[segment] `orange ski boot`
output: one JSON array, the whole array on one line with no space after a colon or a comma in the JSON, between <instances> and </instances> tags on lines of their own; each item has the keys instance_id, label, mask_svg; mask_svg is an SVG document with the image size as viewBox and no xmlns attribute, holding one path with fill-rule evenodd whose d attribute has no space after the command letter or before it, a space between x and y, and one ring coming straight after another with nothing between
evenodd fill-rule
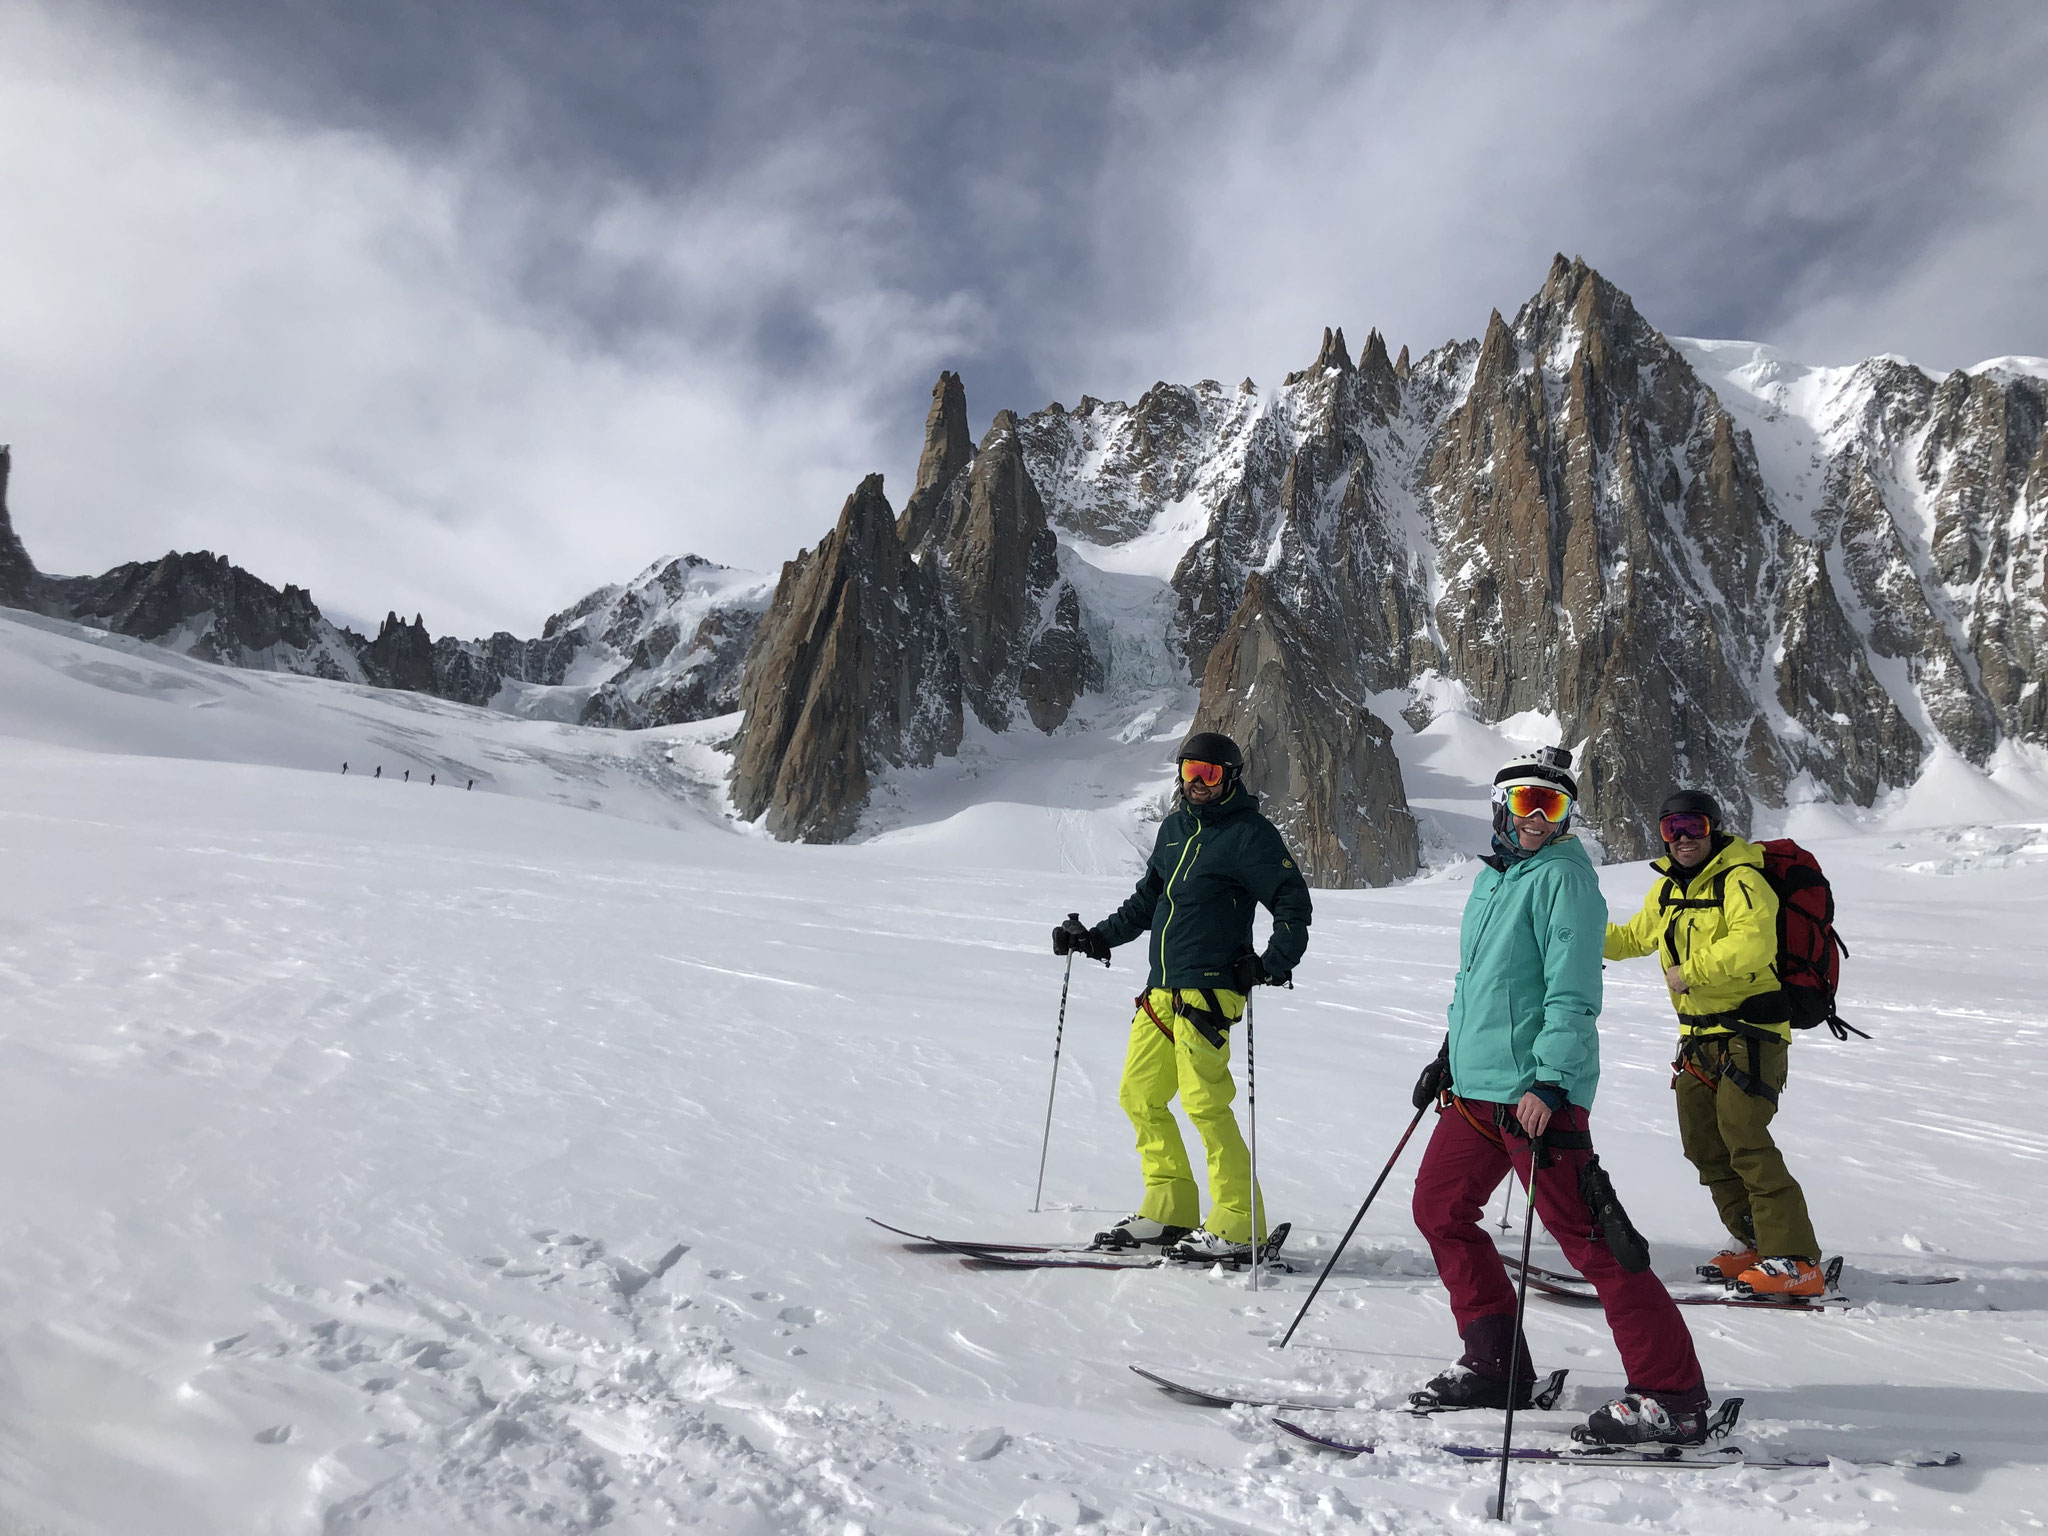
<instances>
[{"instance_id":1,"label":"orange ski boot","mask_svg":"<svg viewBox=\"0 0 2048 1536\"><path fill-rule=\"evenodd\" d=\"M1714 1282L1730 1282L1757 1264L1759 1256L1753 1248L1728 1247L1722 1250L1707 1262L1698 1266L1696 1272L1702 1280Z\"/></svg>"},{"instance_id":2,"label":"orange ski boot","mask_svg":"<svg viewBox=\"0 0 2048 1536\"><path fill-rule=\"evenodd\" d=\"M1773 1258L1763 1260L1738 1275L1733 1282L1733 1289L1741 1294L1766 1299L1805 1300L1822 1296L1827 1290L1827 1277L1821 1266L1815 1262L1799 1258Z\"/></svg>"}]
</instances>

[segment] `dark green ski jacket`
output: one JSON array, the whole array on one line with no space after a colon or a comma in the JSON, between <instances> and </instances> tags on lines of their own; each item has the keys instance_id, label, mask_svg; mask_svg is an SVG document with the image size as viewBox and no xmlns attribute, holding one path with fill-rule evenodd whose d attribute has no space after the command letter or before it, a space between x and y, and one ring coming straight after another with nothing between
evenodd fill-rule
<instances>
[{"instance_id":1,"label":"dark green ski jacket","mask_svg":"<svg viewBox=\"0 0 2048 1536\"><path fill-rule=\"evenodd\" d=\"M1309 889L1277 829L1259 812L1257 797L1238 784L1224 799L1203 807L1182 804L1162 823L1145 873L1133 893L1097 930L1114 947L1150 931L1148 988L1230 988L1232 959L1251 944L1255 906L1263 904L1274 916L1273 934L1262 958L1268 974L1279 980L1292 973L1305 951L1312 911Z\"/></svg>"}]
</instances>

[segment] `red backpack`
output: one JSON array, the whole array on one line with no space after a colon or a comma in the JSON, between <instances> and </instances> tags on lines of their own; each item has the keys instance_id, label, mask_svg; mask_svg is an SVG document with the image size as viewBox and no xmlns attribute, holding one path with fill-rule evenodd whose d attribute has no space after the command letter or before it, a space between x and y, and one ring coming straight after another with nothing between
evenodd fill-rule
<instances>
[{"instance_id":1,"label":"red backpack","mask_svg":"<svg viewBox=\"0 0 2048 1536\"><path fill-rule=\"evenodd\" d=\"M1853 1033L1868 1040L1869 1035L1840 1018L1835 1009L1841 959L1850 953L1834 928L1835 906L1831 886L1814 855L1789 838L1761 841L1764 877L1779 898L1777 973L1790 1007L1790 1024L1801 1030L1825 1023L1839 1041Z\"/></svg>"}]
</instances>

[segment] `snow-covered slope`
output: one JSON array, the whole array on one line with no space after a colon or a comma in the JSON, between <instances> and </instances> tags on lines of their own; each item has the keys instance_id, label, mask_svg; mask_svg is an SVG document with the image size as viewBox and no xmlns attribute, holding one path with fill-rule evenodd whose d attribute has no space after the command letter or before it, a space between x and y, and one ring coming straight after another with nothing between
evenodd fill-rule
<instances>
[{"instance_id":1,"label":"snow-covered slope","mask_svg":"<svg viewBox=\"0 0 2048 1536\"><path fill-rule=\"evenodd\" d=\"M411 692L213 665L143 642L17 611L0 611L0 733L96 752L199 759L324 772L425 787L516 795L661 825L724 825L723 759L707 743L730 731L731 723L714 720L638 733L589 729L543 720L521 720Z\"/></svg>"},{"instance_id":2,"label":"snow-covered slope","mask_svg":"<svg viewBox=\"0 0 2048 1536\"><path fill-rule=\"evenodd\" d=\"M815 848L737 836L665 791L693 770L634 752L709 752L685 729L624 738L303 679L236 674L0 617L0 1528L66 1533L850 1532L1446 1532L1478 1525L1494 1478L1426 1447L1498 1434L1498 1419L1415 1421L1396 1407L1458 1344L1406 1209L1413 1148L1289 1352L1270 1349L1408 1118L1408 1086L1439 1040L1469 862L1391 890L1323 893L1297 989L1257 999L1260 1167L1304 1267L1259 1296L1223 1274L989 1274L901 1248L862 1216L968 1236L1072 1237L1124 1212L1138 1193L1128 1128L1114 1102L1136 960L1074 970L1043 1213L1030 1213L1061 974L1045 934L1069 908L1099 916L1129 876L1060 866L1032 816L1117 817L1177 722L1131 729L1129 776L1093 786L1079 760L984 772L1001 789L934 812L864 845ZM2026 1530L2048 1501L2048 1239L2040 1190L2048 1055L2032 915L2048 895L2048 820L1885 829L1807 807L1793 823L1835 874L1851 945L1843 1009L1877 1038L1849 1046L1801 1040L1779 1127L1828 1246L1879 1304L1841 1316L1704 1313L1691 1319L1714 1392L1745 1394L1748 1443L1876 1456L1956 1446L1969 1460L1954 1471L1671 1472L1518 1468L1516 1525L1566 1536L1636 1524L1674 1532ZM1653 968L1611 966L1597 1135L1661 1267L1678 1272L1714 1243L1712 1212L1677 1150L1666 1085L1670 1037ZM1343 1393L1361 1406L1330 1423L1381 1441L1377 1456L1337 1463L1286 1447L1260 1416L1178 1406L1127 1373L1131 1360ZM1502 745L1442 713L1402 750L1432 771L1415 792L1456 841L1482 814L1469 771ZM1538 1361L1571 1367L1574 1414L1623 1384L1597 1317L1532 1301ZM1648 873L1632 864L1602 872L1617 910L1640 898ZM1517 1436L1554 1444L1566 1417L1524 1415ZM1959 1274L1942 1288L1880 1287L1880 1275Z\"/></svg>"}]
</instances>

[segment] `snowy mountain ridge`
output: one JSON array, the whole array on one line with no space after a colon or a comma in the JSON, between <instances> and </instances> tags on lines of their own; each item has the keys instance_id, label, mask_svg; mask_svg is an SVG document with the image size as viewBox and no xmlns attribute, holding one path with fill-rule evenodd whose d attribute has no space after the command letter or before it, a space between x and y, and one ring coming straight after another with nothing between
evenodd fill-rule
<instances>
[{"instance_id":1,"label":"snowy mountain ridge","mask_svg":"<svg viewBox=\"0 0 2048 1536\"><path fill-rule=\"evenodd\" d=\"M896 826L906 800L887 788L962 751L1033 758L1027 735L1091 733L1108 761L1145 718L1229 727L1252 747L1252 780L1320 885L1374 884L1411 874L1442 829L1414 820L1397 742L1446 709L1488 725L1533 718L1580 755L1583 823L1612 853L1641 854L1663 792L1680 781L1714 790L1739 826L1814 799L1867 808L1916 783L1942 753L1986 770L2005 748L2048 745L2042 541L2048 510L2048 362L2001 357L1936 380L1896 357L1811 369L1756 343L1665 338L1598 272L1562 256L1512 322L1494 314L1483 337L1393 359L1376 331L1356 356L1329 330L1314 363L1273 387L1158 384L1131 403L1095 400L998 417L979 446L968 437L964 386L950 373L936 386L916 483L899 516L876 479L849 498L836 533L768 579L668 560L551 618L538 639L439 640L391 615L373 641L335 632L296 588L234 602L226 562L129 568L89 582L40 579L0 541L0 595L224 660L404 688L529 715L626 728L707 718L746 705L733 762L734 811L785 836L835 840ZM112 586L119 600L80 605L79 594Z\"/></svg>"}]
</instances>

